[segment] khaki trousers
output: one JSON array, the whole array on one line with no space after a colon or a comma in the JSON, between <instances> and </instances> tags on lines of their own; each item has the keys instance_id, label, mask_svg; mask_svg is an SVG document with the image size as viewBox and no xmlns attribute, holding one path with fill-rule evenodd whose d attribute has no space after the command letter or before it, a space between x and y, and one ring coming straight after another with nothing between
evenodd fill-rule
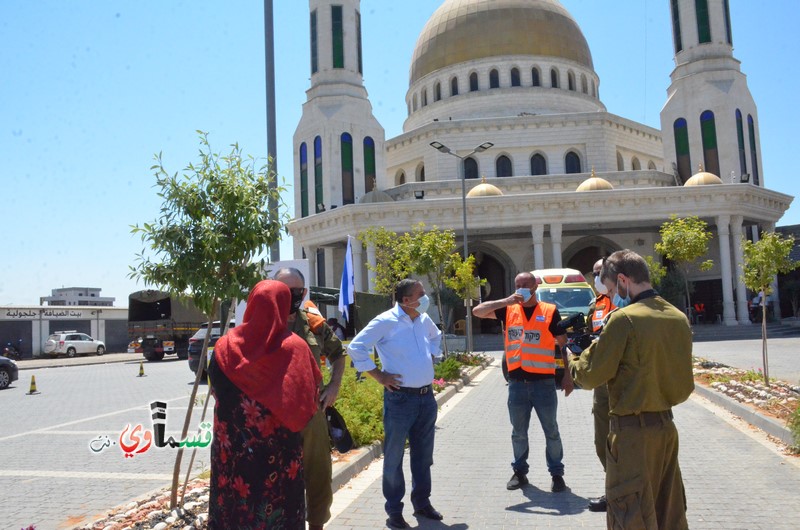
<instances>
[{"instance_id":1,"label":"khaki trousers","mask_svg":"<svg viewBox=\"0 0 800 530\"><path fill-rule=\"evenodd\" d=\"M315 414L302 432L303 442L303 460L306 495L307 522L311 525L323 525L331 518L330 509L333 497L331 484L332 476L332 470L330 440L324 410L320 410Z\"/></svg>"},{"instance_id":2,"label":"khaki trousers","mask_svg":"<svg viewBox=\"0 0 800 530\"><path fill-rule=\"evenodd\" d=\"M678 459L678 433L672 420L664 413L664 419L652 425L619 426L619 417L611 416L608 443L606 478L606 494L608 503L607 518L607 529L622 530L683 530L688 529L685 494Z\"/></svg>"},{"instance_id":3,"label":"khaki trousers","mask_svg":"<svg viewBox=\"0 0 800 530\"><path fill-rule=\"evenodd\" d=\"M607 441L609 433L609 397L607 384L604 384L594 389L593 394L593 403L592 412L594 420L594 442L597 455L605 471L606 468L606 461Z\"/></svg>"}]
</instances>

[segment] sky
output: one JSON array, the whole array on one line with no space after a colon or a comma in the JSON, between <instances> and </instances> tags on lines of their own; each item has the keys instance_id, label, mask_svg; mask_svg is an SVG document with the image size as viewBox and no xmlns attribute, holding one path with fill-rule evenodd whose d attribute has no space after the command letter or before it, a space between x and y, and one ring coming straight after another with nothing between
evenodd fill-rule
<instances>
[{"instance_id":1,"label":"sky","mask_svg":"<svg viewBox=\"0 0 800 530\"><path fill-rule=\"evenodd\" d=\"M150 166L159 151L170 174L198 160L198 130L207 131L213 150L226 153L237 142L245 153L264 161L267 146L263 0L69 0L0 0L0 174L5 224L0 232L0 305L32 305L58 287L98 287L124 308L129 294L146 286L127 277L144 245L131 231L131 225L155 221L161 205ZM561 0L581 28L589 44L600 81L600 95L609 112L660 129L659 112L664 104L674 63L668 0ZM800 75L794 65L798 50L796 20L800 10L797 0L730 0L735 58L739 59L758 108L764 179L768 188L793 196L796 192L793 136L800 121L800 106L794 104ZM365 83L376 116L385 128L387 139L402 133L410 60L420 31L442 0L363 0L361 4ZM286 203L292 203L292 139L309 86L308 2L302 0L274 0L276 64L277 166L281 184L287 186ZM800 224L800 204L796 200L777 226ZM293 258L291 241L281 243L281 258Z\"/></svg>"}]
</instances>

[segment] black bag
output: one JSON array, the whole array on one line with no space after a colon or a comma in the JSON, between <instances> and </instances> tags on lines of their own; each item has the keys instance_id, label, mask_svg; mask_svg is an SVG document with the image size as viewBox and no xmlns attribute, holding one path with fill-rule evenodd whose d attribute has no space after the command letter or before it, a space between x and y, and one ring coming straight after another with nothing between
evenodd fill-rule
<instances>
[{"instance_id":1,"label":"black bag","mask_svg":"<svg viewBox=\"0 0 800 530\"><path fill-rule=\"evenodd\" d=\"M341 453L347 453L353 448L353 441L345 422L340 413L333 407L327 407L325 413L328 425L328 429L332 444Z\"/></svg>"}]
</instances>

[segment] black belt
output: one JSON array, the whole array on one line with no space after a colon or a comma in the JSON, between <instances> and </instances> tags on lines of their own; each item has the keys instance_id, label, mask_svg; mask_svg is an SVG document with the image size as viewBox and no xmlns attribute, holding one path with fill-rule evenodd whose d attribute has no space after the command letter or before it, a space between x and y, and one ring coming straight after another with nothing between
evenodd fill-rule
<instances>
[{"instance_id":1,"label":"black belt","mask_svg":"<svg viewBox=\"0 0 800 530\"><path fill-rule=\"evenodd\" d=\"M426 386L417 388L411 387L400 387L395 390L404 393L418 395L423 395L427 394L432 391L432 385L428 385Z\"/></svg>"},{"instance_id":2,"label":"black belt","mask_svg":"<svg viewBox=\"0 0 800 530\"><path fill-rule=\"evenodd\" d=\"M666 411L652 412L643 412L639 414L620 416L611 416L610 423L613 429L615 423L617 428L636 427L647 427L665 424L672 421L673 415L671 410Z\"/></svg>"}]
</instances>

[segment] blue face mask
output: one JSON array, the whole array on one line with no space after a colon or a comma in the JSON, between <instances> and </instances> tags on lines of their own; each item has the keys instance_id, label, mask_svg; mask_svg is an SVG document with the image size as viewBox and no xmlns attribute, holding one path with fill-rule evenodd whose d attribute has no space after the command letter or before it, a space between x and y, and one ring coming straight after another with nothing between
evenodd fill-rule
<instances>
[{"instance_id":1,"label":"blue face mask","mask_svg":"<svg viewBox=\"0 0 800 530\"><path fill-rule=\"evenodd\" d=\"M523 296L523 303L525 303L530 300L530 299L532 295L531 290L528 288L520 288L515 291L515 293L520 295Z\"/></svg>"},{"instance_id":2,"label":"blue face mask","mask_svg":"<svg viewBox=\"0 0 800 530\"><path fill-rule=\"evenodd\" d=\"M629 291L625 298L622 298L619 294L619 280L617 280L616 287L616 292L613 299L612 303L618 308L623 308L627 306L631 303L631 299Z\"/></svg>"}]
</instances>

